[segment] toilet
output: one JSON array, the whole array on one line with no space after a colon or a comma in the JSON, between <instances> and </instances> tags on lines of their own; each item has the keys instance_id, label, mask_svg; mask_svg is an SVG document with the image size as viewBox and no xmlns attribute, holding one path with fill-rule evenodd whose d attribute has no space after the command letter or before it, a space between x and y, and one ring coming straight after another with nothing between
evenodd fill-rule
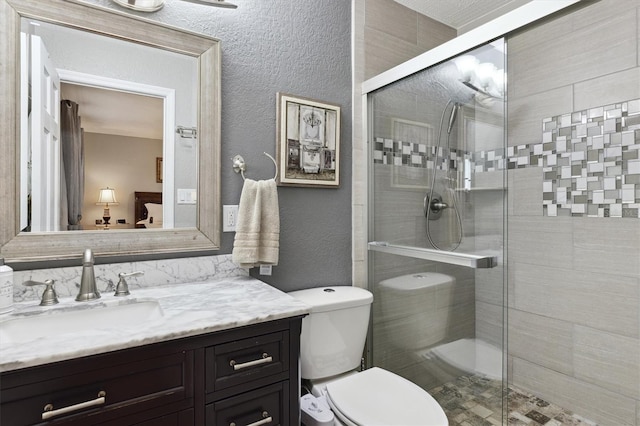
<instances>
[{"instance_id":1,"label":"toilet","mask_svg":"<svg viewBox=\"0 0 640 426\"><path fill-rule=\"evenodd\" d=\"M380 327L385 327L385 333L391 344L402 351L415 356L417 360L427 362L431 371L437 371L440 379L447 380L465 374L479 375L494 380L502 380L502 351L495 346L477 338L467 337L451 341L449 337L449 323L456 321L451 317L456 301L454 296L456 283L455 277L445 274L425 271L391 278L379 282L378 287L380 294L382 321ZM441 384L433 382L428 388ZM472 336L474 330L470 330L467 336Z\"/></svg>"},{"instance_id":2,"label":"toilet","mask_svg":"<svg viewBox=\"0 0 640 426\"><path fill-rule=\"evenodd\" d=\"M317 397L324 397L335 416L337 425L361 426L378 425L403 425L448 426L448 420L442 408L430 394L412 382L386 370L376 367L359 372L369 321L370 312L373 296L369 291L351 286L336 286L295 291L288 294L310 306L310 314L302 320L300 365L302 378L309 381L311 393Z\"/></svg>"},{"instance_id":3,"label":"toilet","mask_svg":"<svg viewBox=\"0 0 640 426\"><path fill-rule=\"evenodd\" d=\"M398 276L381 281L377 286L380 292L382 321L392 344L409 352L414 352L446 342L450 314L454 300L454 293L456 282L454 277L446 274L430 272L422 272L413 274Z\"/></svg>"}]
</instances>

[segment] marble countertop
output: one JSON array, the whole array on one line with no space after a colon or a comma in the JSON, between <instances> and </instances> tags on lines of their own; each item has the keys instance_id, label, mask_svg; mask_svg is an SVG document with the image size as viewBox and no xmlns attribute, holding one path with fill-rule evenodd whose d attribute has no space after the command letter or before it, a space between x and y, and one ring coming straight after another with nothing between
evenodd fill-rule
<instances>
[{"instance_id":1,"label":"marble countertop","mask_svg":"<svg viewBox=\"0 0 640 426\"><path fill-rule=\"evenodd\" d=\"M112 351L218 331L310 313L308 306L283 292L253 278L247 277L236 277L214 282L180 284L132 290L130 296L114 297L112 292L103 292L100 299L88 302L77 302L71 297L61 298L59 304L49 307L40 307L37 301L16 302L14 311L9 314L0 315L0 372L12 370ZM86 313L76 327L52 331L45 336L25 341L13 342L2 335L3 323L21 318L37 319L45 324L48 316L78 310ZM98 319L92 324L92 310L111 306L156 300L163 313L144 321L116 327Z\"/></svg>"}]
</instances>

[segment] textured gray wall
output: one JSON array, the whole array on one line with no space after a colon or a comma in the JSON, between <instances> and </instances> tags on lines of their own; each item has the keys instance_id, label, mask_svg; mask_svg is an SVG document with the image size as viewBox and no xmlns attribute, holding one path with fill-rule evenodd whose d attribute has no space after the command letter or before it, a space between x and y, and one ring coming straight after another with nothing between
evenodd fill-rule
<instances>
[{"instance_id":1,"label":"textured gray wall","mask_svg":"<svg viewBox=\"0 0 640 426\"><path fill-rule=\"evenodd\" d=\"M243 180L232 171L230 158L237 154L242 155L248 163L247 177L264 180L273 176L275 167L262 151L275 155L276 125L276 92L282 92L338 104L342 107L341 136L341 187L337 189L279 188L281 228L279 265L273 269L273 275L258 277L284 291L324 285L351 285L351 279L351 66L351 2L347 0L295 0L240 0L233 2L240 6L236 10L219 8L178 0L167 0L165 7L157 12L149 14L130 12L144 17L218 38L222 41L222 204L238 204ZM221 254L231 253L234 233L223 233ZM85 0L90 3L125 11L110 0Z\"/></svg>"}]
</instances>

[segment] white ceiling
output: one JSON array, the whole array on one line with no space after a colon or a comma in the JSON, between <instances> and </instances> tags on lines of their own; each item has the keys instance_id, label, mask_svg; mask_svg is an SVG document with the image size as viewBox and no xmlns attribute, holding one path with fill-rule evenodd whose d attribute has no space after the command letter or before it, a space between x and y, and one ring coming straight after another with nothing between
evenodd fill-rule
<instances>
[{"instance_id":1,"label":"white ceiling","mask_svg":"<svg viewBox=\"0 0 640 426\"><path fill-rule=\"evenodd\" d=\"M396 2L456 29L461 33L482 24L522 5L529 2L531 0L395 0Z\"/></svg>"},{"instance_id":2,"label":"white ceiling","mask_svg":"<svg viewBox=\"0 0 640 426\"><path fill-rule=\"evenodd\" d=\"M61 83L61 99L67 99L78 103L82 127L85 132L107 134L154 139L163 139L163 99L159 98L134 94L123 92L73 84Z\"/></svg>"}]
</instances>

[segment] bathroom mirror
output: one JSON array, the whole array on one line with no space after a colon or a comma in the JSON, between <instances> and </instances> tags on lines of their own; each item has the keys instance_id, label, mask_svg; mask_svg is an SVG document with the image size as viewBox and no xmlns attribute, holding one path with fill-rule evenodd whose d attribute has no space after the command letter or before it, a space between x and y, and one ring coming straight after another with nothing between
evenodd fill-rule
<instances>
[{"instance_id":1,"label":"bathroom mirror","mask_svg":"<svg viewBox=\"0 0 640 426\"><path fill-rule=\"evenodd\" d=\"M9 263L63 260L80 258L84 248L92 248L98 258L129 258L133 255L159 256L175 253L200 253L218 249L219 243L220 154L220 42L215 39L129 15L125 13L73 0L0 0L0 70L3 77L0 81L0 92L4 101L0 107L0 152L1 172L0 195L3 201L0 205L0 233L1 255ZM167 229L95 229L80 231L22 232L20 199L21 187L20 170L21 158L20 141L26 132L20 122L25 114L21 109L20 95L23 91L24 73L20 68L21 22L25 18L31 19L118 40L173 54L184 55L197 64L195 93L197 110L197 138L192 142L197 164L195 219L195 226ZM165 152L164 167L173 160ZM176 136L176 143L180 142L180 136Z\"/></svg>"}]
</instances>

